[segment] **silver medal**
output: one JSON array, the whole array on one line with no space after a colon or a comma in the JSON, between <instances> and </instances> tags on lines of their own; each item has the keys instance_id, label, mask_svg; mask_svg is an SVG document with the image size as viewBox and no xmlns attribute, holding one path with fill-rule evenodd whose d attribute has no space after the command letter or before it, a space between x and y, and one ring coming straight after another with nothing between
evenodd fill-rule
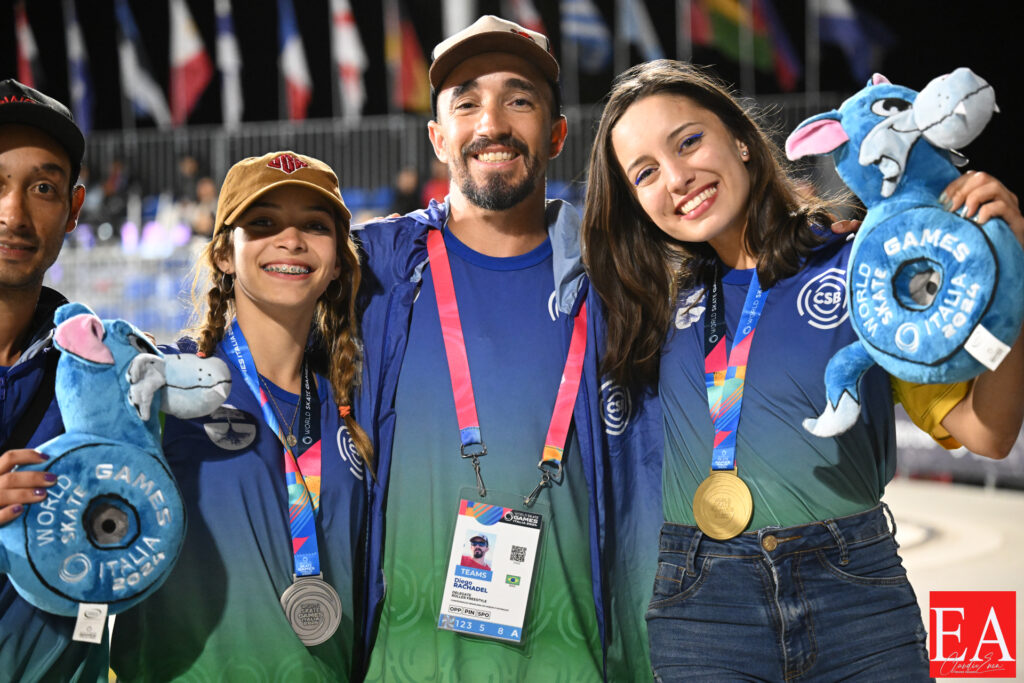
<instances>
[{"instance_id":1,"label":"silver medal","mask_svg":"<svg viewBox=\"0 0 1024 683\"><path fill-rule=\"evenodd\" d=\"M281 605L292 628L303 643L308 646L318 645L332 637L340 624L342 613L342 604L339 596L332 586L324 581L321 574L315 576L295 577L292 584L281 596Z\"/></svg>"}]
</instances>

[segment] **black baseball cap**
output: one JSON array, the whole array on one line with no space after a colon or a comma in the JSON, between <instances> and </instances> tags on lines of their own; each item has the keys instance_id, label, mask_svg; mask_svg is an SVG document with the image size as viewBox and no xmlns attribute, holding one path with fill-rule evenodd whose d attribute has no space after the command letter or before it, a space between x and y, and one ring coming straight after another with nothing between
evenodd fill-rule
<instances>
[{"instance_id":1,"label":"black baseball cap","mask_svg":"<svg viewBox=\"0 0 1024 683\"><path fill-rule=\"evenodd\" d=\"M55 139L67 152L71 165L71 183L77 182L84 153L85 144L84 135L75 122L72 114L68 108L57 100L21 83L14 79L0 80L0 124L22 124L40 129Z\"/></svg>"}]
</instances>

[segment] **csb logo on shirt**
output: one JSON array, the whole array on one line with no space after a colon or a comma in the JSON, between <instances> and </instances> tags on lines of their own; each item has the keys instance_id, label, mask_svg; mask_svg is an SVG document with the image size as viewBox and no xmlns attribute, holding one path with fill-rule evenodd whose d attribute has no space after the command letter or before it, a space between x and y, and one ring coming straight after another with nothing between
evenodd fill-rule
<instances>
[{"instance_id":1,"label":"csb logo on shirt","mask_svg":"<svg viewBox=\"0 0 1024 683\"><path fill-rule=\"evenodd\" d=\"M930 673L931 677L1000 678L1015 678L1016 672L1016 591L931 591L930 596L929 621L929 643Z\"/></svg>"},{"instance_id":2,"label":"csb logo on shirt","mask_svg":"<svg viewBox=\"0 0 1024 683\"><path fill-rule=\"evenodd\" d=\"M842 324L848 317L847 302L846 271L838 268L831 268L822 272L804 284L797 297L797 312L802 318L806 318L809 325L821 329L833 329Z\"/></svg>"}]
</instances>

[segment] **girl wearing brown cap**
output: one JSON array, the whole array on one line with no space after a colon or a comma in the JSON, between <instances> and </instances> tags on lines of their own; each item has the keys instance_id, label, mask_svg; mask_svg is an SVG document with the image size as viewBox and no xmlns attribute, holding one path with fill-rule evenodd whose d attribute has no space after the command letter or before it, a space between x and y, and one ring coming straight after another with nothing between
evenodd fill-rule
<instances>
[{"instance_id":1,"label":"girl wearing brown cap","mask_svg":"<svg viewBox=\"0 0 1024 683\"><path fill-rule=\"evenodd\" d=\"M361 357L353 303L361 274L335 172L322 162L289 151L242 160L229 170L219 197L214 237L203 252L194 297L195 326L192 337L178 342L180 351L219 356L232 368L232 391L224 406L208 418L186 421L167 417L163 447L188 505L189 528L179 561L168 581L152 598L117 618L112 648L112 667L122 680L188 677L259 680L348 680L357 668L362 642L360 585L366 497L364 487L371 455L370 441L350 413L350 400Z\"/></svg>"}]
</instances>

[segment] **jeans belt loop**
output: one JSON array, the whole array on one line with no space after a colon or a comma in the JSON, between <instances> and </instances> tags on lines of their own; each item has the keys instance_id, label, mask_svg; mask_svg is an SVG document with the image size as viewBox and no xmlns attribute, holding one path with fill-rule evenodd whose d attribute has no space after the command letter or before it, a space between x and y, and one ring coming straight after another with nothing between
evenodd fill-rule
<instances>
[{"instance_id":1,"label":"jeans belt loop","mask_svg":"<svg viewBox=\"0 0 1024 683\"><path fill-rule=\"evenodd\" d=\"M686 575L690 577L696 576L695 567L695 559L703 534L701 530L697 529L691 538L691 540L687 555L686 568Z\"/></svg>"},{"instance_id":2,"label":"jeans belt loop","mask_svg":"<svg viewBox=\"0 0 1024 683\"><path fill-rule=\"evenodd\" d=\"M891 534L894 542L899 549L899 545L895 538L897 529L896 522L893 514L889 506L884 502L879 503L887 515L891 525Z\"/></svg>"},{"instance_id":3,"label":"jeans belt loop","mask_svg":"<svg viewBox=\"0 0 1024 683\"><path fill-rule=\"evenodd\" d=\"M824 522L824 523L836 541L840 551L840 565L844 566L849 563L848 548L844 538L838 527L834 519L831 519Z\"/></svg>"}]
</instances>

